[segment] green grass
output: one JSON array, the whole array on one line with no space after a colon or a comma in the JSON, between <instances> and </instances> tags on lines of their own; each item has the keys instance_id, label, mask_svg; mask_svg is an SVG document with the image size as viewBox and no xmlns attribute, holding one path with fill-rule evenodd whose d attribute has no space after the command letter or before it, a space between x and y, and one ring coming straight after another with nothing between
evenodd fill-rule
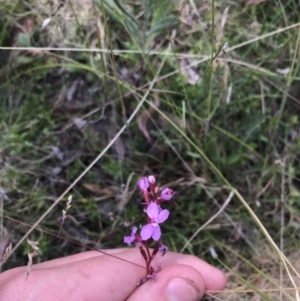
<instances>
[{"instance_id":1,"label":"green grass","mask_svg":"<svg viewBox=\"0 0 300 301\"><path fill-rule=\"evenodd\" d=\"M38 260L42 261L75 253L91 247L111 248L123 246L123 236L129 234L131 225L141 223L141 198L135 183L141 175L154 174L161 185L166 184L178 192L170 204L171 217L164 228L164 240L171 250L182 251L199 256L228 272L228 289L218 297L222 300L278 300L297 300L294 288L300 281L291 266L299 271L299 182L300 174L298 154L300 150L299 119L300 92L299 87L299 1L267 1L247 7L246 1L189 1L120 1L114 0L68 1L60 6L13 0L0 7L0 156L0 187L4 192L0 203L2 232L14 233L13 243L17 247L3 269L27 263L26 254L31 251L24 238L41 241ZM61 210L65 208L68 194L73 195L73 204L63 225L60 238L52 239L59 233L61 225ZM199 19L195 16L191 24L187 24L189 6L199 9ZM213 260L209 252L210 246L218 250L218 260ZM232 191L234 195L226 207L221 208ZM50 16L51 22L42 29L43 21ZM222 48L227 40L230 46L222 54Z\"/></svg>"}]
</instances>

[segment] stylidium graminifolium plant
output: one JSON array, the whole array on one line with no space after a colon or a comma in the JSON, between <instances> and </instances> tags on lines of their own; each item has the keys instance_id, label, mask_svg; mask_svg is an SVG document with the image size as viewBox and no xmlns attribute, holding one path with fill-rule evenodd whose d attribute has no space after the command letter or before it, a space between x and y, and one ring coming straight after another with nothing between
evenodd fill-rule
<instances>
[{"instance_id":1,"label":"stylidium graminifolium plant","mask_svg":"<svg viewBox=\"0 0 300 301\"><path fill-rule=\"evenodd\" d=\"M124 243L129 244L134 243L140 250L141 254L145 260L146 266L146 276L137 283L138 286L144 284L148 279L156 280L157 272L161 269L161 265L159 264L156 270L151 266L151 263L157 253L161 253L163 257L168 249L166 245L161 242L161 231L160 224L166 221L169 216L169 210L161 208L160 204L171 200L175 193L172 189L168 188L163 189L159 195L159 189L156 185L156 181L155 176L151 175L147 177L141 177L138 181L138 185L143 194L143 199L144 197L146 207L144 211L147 215L147 223L142 227L140 231L134 225L130 236L124 236ZM152 253L150 252L149 245L152 239L155 243Z\"/></svg>"}]
</instances>

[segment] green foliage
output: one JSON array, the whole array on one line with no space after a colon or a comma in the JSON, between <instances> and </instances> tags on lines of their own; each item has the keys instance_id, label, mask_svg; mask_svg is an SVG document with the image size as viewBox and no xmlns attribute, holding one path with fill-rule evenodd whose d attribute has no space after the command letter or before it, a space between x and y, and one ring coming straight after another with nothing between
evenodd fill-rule
<instances>
[{"instance_id":1,"label":"green foliage","mask_svg":"<svg viewBox=\"0 0 300 301\"><path fill-rule=\"evenodd\" d=\"M27 34L19 33L17 39L17 41L21 48L22 47L29 47L33 45L31 45L30 36Z\"/></svg>"},{"instance_id":2,"label":"green foliage","mask_svg":"<svg viewBox=\"0 0 300 301\"><path fill-rule=\"evenodd\" d=\"M106 247L123 247L123 236L128 234L132 225L144 224L142 198L135 184L140 175L155 174L159 184L165 183L178 192L172 201L166 205L171 212L170 222L163 226L165 241L172 250L179 251L186 245L185 251L212 261L208 251L211 246L218 246L224 265L232 269L238 266L233 286L238 286L241 282L252 289L255 277L246 273L261 271L258 276L266 278L267 270L256 254L262 249L261 257L267 260L269 255L264 256L265 241L256 221L263 224L276 244L285 243L283 253L293 253L298 247L300 175L299 160L300 143L299 124L299 53L294 50L299 48L298 7L296 1L277 2L275 6L267 3L242 7L242 2L230 3L215 1L215 8L209 2L193 1L199 12L190 12L186 6L178 8L177 1L163 0L138 1L94 0L95 6L83 7L83 2L65 3L63 9L35 3L34 10L13 0L0 6L0 46L25 47L35 46L60 48L60 51L38 50L0 50L0 189L0 197L4 199L3 226L20 238L81 173L87 170L95 158L103 152L96 163L72 189L73 205L61 229L63 236L80 243L101 244ZM65 210L66 202L65 198L39 225L30 239L40 241L40 258L44 260L77 252L83 248L59 239L51 241L51 235L39 235L41 228L57 235L61 226L61 210ZM217 218L188 243L193 234L222 207L233 188L244 198L234 197ZM23 244L23 249L16 252L16 264L24 264L24 255L31 251ZM42 18L49 15L51 9L51 23L42 29ZM221 51L226 40L235 48ZM34 25L31 29L25 26L28 17ZM214 14L214 36L209 28ZM212 60L211 49L221 50ZM141 105L138 112L130 119L136 108ZM277 269L272 276L277 277L281 272ZM186 21L194 14L190 26ZM68 21L64 15L75 16ZM102 51L91 51L98 46ZM121 128L121 135L114 141ZM285 26L295 26L287 30Z\"/></svg>"},{"instance_id":3,"label":"green foliage","mask_svg":"<svg viewBox=\"0 0 300 301\"><path fill-rule=\"evenodd\" d=\"M157 35L166 34L170 37L172 29L178 28L179 24L179 19L174 15L172 15L173 6L173 2L167 0L159 1L155 0L151 1L141 1L145 11L145 22L136 19L132 13L128 11L120 1L116 0L94 0L95 4L102 10L104 8L106 14L115 22L123 26L126 30L138 48L138 49L142 49L146 52ZM141 34L141 29L147 31L142 35L146 35L146 40L143 45L143 38Z\"/></svg>"},{"instance_id":4,"label":"green foliage","mask_svg":"<svg viewBox=\"0 0 300 301\"><path fill-rule=\"evenodd\" d=\"M107 15L112 18L115 22L125 27L125 28L133 40L134 42L138 44L140 40L140 34L138 28L138 24L133 15L117 0L94 0L95 4L102 10L104 8Z\"/></svg>"}]
</instances>

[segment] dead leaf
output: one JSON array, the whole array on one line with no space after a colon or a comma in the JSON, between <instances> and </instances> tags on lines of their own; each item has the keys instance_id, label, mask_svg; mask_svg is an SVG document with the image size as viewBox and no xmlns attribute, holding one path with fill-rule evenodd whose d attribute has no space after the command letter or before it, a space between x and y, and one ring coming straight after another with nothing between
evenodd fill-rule
<instances>
[{"instance_id":1,"label":"dead leaf","mask_svg":"<svg viewBox=\"0 0 300 301\"><path fill-rule=\"evenodd\" d=\"M9 247L11 244L12 235L10 234L8 234L1 240L0 245L0 262L5 262L7 257L8 257L7 254L9 250Z\"/></svg>"},{"instance_id":2,"label":"dead leaf","mask_svg":"<svg viewBox=\"0 0 300 301\"><path fill-rule=\"evenodd\" d=\"M81 118L74 117L72 120L77 128L82 131L83 131L83 130L86 126L88 122L85 120Z\"/></svg>"},{"instance_id":3,"label":"dead leaf","mask_svg":"<svg viewBox=\"0 0 300 301\"><path fill-rule=\"evenodd\" d=\"M25 19L20 25L20 27L23 32L24 33L28 34L32 33L35 23L35 21L33 19L29 18Z\"/></svg>"},{"instance_id":4,"label":"dead leaf","mask_svg":"<svg viewBox=\"0 0 300 301\"><path fill-rule=\"evenodd\" d=\"M231 100L232 90L232 85L230 85L227 90L226 100L226 104L229 104Z\"/></svg>"},{"instance_id":5,"label":"dead leaf","mask_svg":"<svg viewBox=\"0 0 300 301\"><path fill-rule=\"evenodd\" d=\"M32 241L28 239L27 238L27 243L36 251L40 250L39 249L38 247L39 243L38 241Z\"/></svg>"},{"instance_id":6,"label":"dead leaf","mask_svg":"<svg viewBox=\"0 0 300 301\"><path fill-rule=\"evenodd\" d=\"M27 242L34 250L33 252L28 254L28 261L26 273L26 280L27 280L29 275L31 271L32 261L32 259L38 255L39 247L38 248L39 242L37 241L32 241L27 238Z\"/></svg>"},{"instance_id":7,"label":"dead leaf","mask_svg":"<svg viewBox=\"0 0 300 301\"><path fill-rule=\"evenodd\" d=\"M9 199L4 189L0 186L0 198L1 198L5 201L9 201Z\"/></svg>"},{"instance_id":8,"label":"dead leaf","mask_svg":"<svg viewBox=\"0 0 300 301\"><path fill-rule=\"evenodd\" d=\"M247 3L247 5L257 5L263 2L269 1L267 0L249 0Z\"/></svg>"},{"instance_id":9,"label":"dead leaf","mask_svg":"<svg viewBox=\"0 0 300 301\"><path fill-rule=\"evenodd\" d=\"M187 77L186 81L185 82L189 84L194 85L199 81L200 77L199 71L198 73L195 68L190 66L191 65L193 64L193 61L188 61L184 59L183 58L180 62L180 69L181 73Z\"/></svg>"},{"instance_id":10,"label":"dead leaf","mask_svg":"<svg viewBox=\"0 0 300 301\"><path fill-rule=\"evenodd\" d=\"M42 28L42 29L46 27L48 24L49 26L49 24L51 20L51 18L47 18L43 21Z\"/></svg>"},{"instance_id":11,"label":"dead leaf","mask_svg":"<svg viewBox=\"0 0 300 301\"><path fill-rule=\"evenodd\" d=\"M290 72L290 68L288 67L284 69L279 69L275 70L280 74L284 74L282 75L287 76Z\"/></svg>"},{"instance_id":12,"label":"dead leaf","mask_svg":"<svg viewBox=\"0 0 300 301\"><path fill-rule=\"evenodd\" d=\"M147 124L150 117L155 112L154 108L150 107L150 108L138 117L138 126L141 131L149 143L153 142L152 141L149 132L147 128ZM155 97L154 104L157 108L159 106L160 102L158 98L159 97Z\"/></svg>"},{"instance_id":13,"label":"dead leaf","mask_svg":"<svg viewBox=\"0 0 300 301\"><path fill-rule=\"evenodd\" d=\"M72 200L72 195L69 195L67 203L66 210L68 210L72 205L71 206Z\"/></svg>"},{"instance_id":14,"label":"dead leaf","mask_svg":"<svg viewBox=\"0 0 300 301\"><path fill-rule=\"evenodd\" d=\"M83 183L83 186L90 191L96 194L107 195L112 195L113 193L113 191L107 188L102 188L100 185L87 183Z\"/></svg>"},{"instance_id":15,"label":"dead leaf","mask_svg":"<svg viewBox=\"0 0 300 301\"><path fill-rule=\"evenodd\" d=\"M120 136L113 145L114 150L117 152L118 156L118 160L121 162L123 161L125 157L126 149L122 138Z\"/></svg>"},{"instance_id":16,"label":"dead leaf","mask_svg":"<svg viewBox=\"0 0 300 301\"><path fill-rule=\"evenodd\" d=\"M33 251L34 252L28 254L28 262L26 272L26 280L27 280L29 275L31 272L31 267L33 263L32 264L32 259L38 255L38 250L37 250Z\"/></svg>"}]
</instances>

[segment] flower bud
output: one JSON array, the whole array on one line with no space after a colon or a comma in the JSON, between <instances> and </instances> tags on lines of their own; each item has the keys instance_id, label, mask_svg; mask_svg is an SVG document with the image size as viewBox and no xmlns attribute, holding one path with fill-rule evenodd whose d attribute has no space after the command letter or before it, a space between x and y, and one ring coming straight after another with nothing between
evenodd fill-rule
<instances>
[{"instance_id":1,"label":"flower bud","mask_svg":"<svg viewBox=\"0 0 300 301\"><path fill-rule=\"evenodd\" d=\"M161 193L161 198L166 201L172 200L171 199L175 194L175 193L172 189L168 188L165 188Z\"/></svg>"},{"instance_id":2,"label":"flower bud","mask_svg":"<svg viewBox=\"0 0 300 301\"><path fill-rule=\"evenodd\" d=\"M150 184L154 185L156 182L156 180L154 176L153 175L149 175L151 176L148 176L148 180Z\"/></svg>"},{"instance_id":3,"label":"flower bud","mask_svg":"<svg viewBox=\"0 0 300 301\"><path fill-rule=\"evenodd\" d=\"M138 185L141 190L144 191L148 189L149 185L148 179L145 177L143 177L138 180Z\"/></svg>"},{"instance_id":4,"label":"flower bud","mask_svg":"<svg viewBox=\"0 0 300 301\"><path fill-rule=\"evenodd\" d=\"M160 244L158 252L162 254L162 256L164 256L168 250L168 247L166 245L162 244Z\"/></svg>"}]
</instances>

